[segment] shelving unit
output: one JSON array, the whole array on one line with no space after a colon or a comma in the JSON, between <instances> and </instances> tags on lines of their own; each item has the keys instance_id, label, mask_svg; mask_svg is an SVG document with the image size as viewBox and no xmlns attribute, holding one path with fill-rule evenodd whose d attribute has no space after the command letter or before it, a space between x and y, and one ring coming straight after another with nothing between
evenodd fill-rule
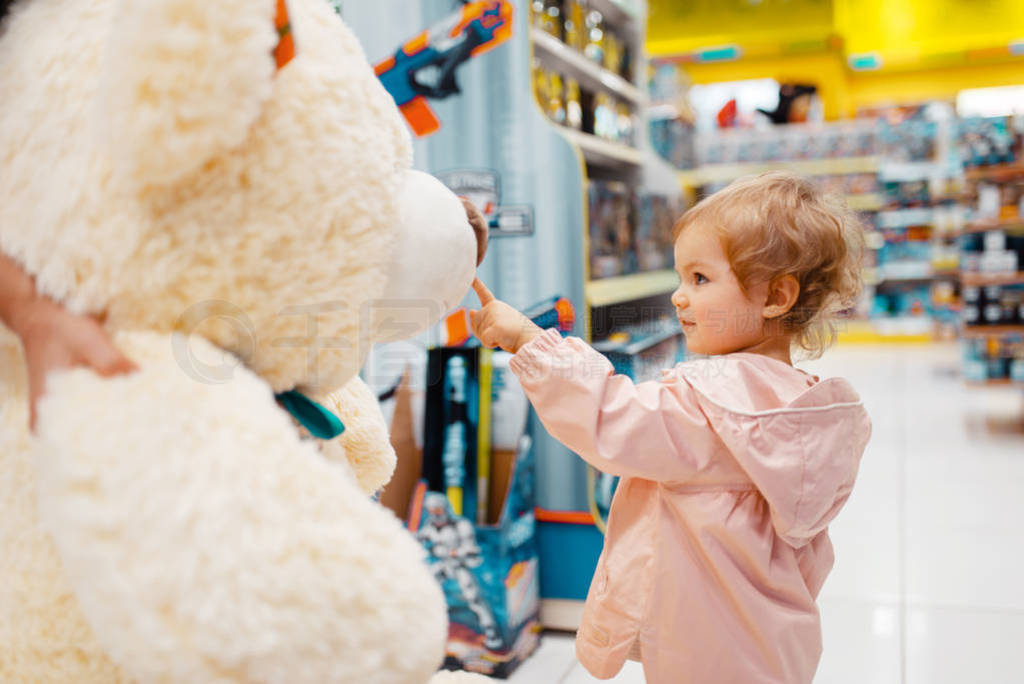
<instances>
[{"instance_id":1,"label":"shelving unit","mask_svg":"<svg viewBox=\"0 0 1024 684\"><path fill-rule=\"evenodd\" d=\"M1024 270L1013 274L991 274L972 272L960 272L961 281L965 286L982 287L994 285L1013 285L1024 284Z\"/></svg>"},{"instance_id":2,"label":"shelving unit","mask_svg":"<svg viewBox=\"0 0 1024 684\"><path fill-rule=\"evenodd\" d=\"M876 211L880 209L884 206L884 200L880 193L866 193L855 195L848 195L844 198L848 207L854 211Z\"/></svg>"},{"instance_id":3,"label":"shelving unit","mask_svg":"<svg viewBox=\"0 0 1024 684\"><path fill-rule=\"evenodd\" d=\"M982 233L994 230L1002 230L1013 231L1024 230L1024 217L1019 217L1008 219L994 219L978 220L968 223L965 229L965 233Z\"/></svg>"},{"instance_id":4,"label":"shelving unit","mask_svg":"<svg viewBox=\"0 0 1024 684\"><path fill-rule=\"evenodd\" d=\"M982 381L968 380L966 384L970 386L979 387L1015 387L1024 388L1024 381L1017 381L1006 378L1002 378L998 379L991 379Z\"/></svg>"},{"instance_id":5,"label":"shelving unit","mask_svg":"<svg viewBox=\"0 0 1024 684\"><path fill-rule=\"evenodd\" d=\"M571 292L582 291L582 298L572 297L577 309L577 333L610 356L644 355L653 346L683 335L681 330L670 331L659 316L638 327L635 312L671 312L669 294L679 285L675 272L664 265L662 252L648 232L641 252L641 239L634 232L641 220L641 196L682 197L675 170L657 156L649 144L645 53L646 7L645 0L586 0L585 13L601 13L604 33L620 39L630 57L628 70L607 57L587 44L586 55L579 35L568 45L570 32L541 17L529 21L528 42L537 105L545 117L546 135L555 135L568 143L575 155L578 168L567 175L581 178L579 185L558 181L567 204L583 201L580 220L559 226L563 241L580 246L583 257L582 267L559 265L569 276ZM538 533L542 550L542 622L548 628L576 630L585 593L602 540L600 515L595 519L595 473L585 470L578 482L586 487L582 501L569 502L571 492L539 497L542 508L557 512L555 518L539 520ZM630 206L631 237L624 239L617 227L622 206ZM547 544L558 557L544 569L543 556ZM579 459L563 456L559 464L582 464ZM559 98L558 83L573 96ZM604 110L603 126L596 115L599 103ZM606 210L601 219L591 203ZM630 244L628 259L619 250ZM567 552L577 556L572 562L565 559ZM645 267L653 270L627 272ZM556 169L544 169L545 176Z\"/></svg>"},{"instance_id":6,"label":"shelving unit","mask_svg":"<svg viewBox=\"0 0 1024 684\"><path fill-rule=\"evenodd\" d=\"M987 166L971 167L966 169L965 175L968 180L1004 180L1024 175L1024 164L1019 163L1017 164L1006 164Z\"/></svg>"},{"instance_id":7,"label":"shelving unit","mask_svg":"<svg viewBox=\"0 0 1024 684\"><path fill-rule=\"evenodd\" d=\"M1024 335L1024 323L1017 325L979 325L965 326L964 331L964 335L969 338L978 338L995 337L1007 335Z\"/></svg>"},{"instance_id":8,"label":"shelving unit","mask_svg":"<svg viewBox=\"0 0 1024 684\"><path fill-rule=\"evenodd\" d=\"M967 184L965 200L987 214L984 218L975 216L963 227L961 239L963 254L959 279L964 294L963 357L963 376L968 385L978 387L1024 387L1024 287L1024 252L1020 241L1024 226L1024 216L1018 216L1020 197L1012 188L1024 178L1024 163L1021 159L1019 136L1013 145L1017 152L1017 162L965 168L964 174ZM995 197L983 197L981 188L995 186ZM997 200L997 206L991 206L992 199Z\"/></svg>"},{"instance_id":9,"label":"shelving unit","mask_svg":"<svg viewBox=\"0 0 1024 684\"><path fill-rule=\"evenodd\" d=\"M592 89L603 89L638 106L646 106L648 99L641 90L618 75L600 66L554 36L544 32L535 30L530 34L536 55L541 62L553 69L577 79L581 86L586 86Z\"/></svg>"},{"instance_id":10,"label":"shelving unit","mask_svg":"<svg viewBox=\"0 0 1024 684\"><path fill-rule=\"evenodd\" d=\"M558 132L579 148L584 159L588 164L609 167L640 167L643 163L644 155L640 150L623 144L603 139L597 136L566 128Z\"/></svg>"},{"instance_id":11,"label":"shelving unit","mask_svg":"<svg viewBox=\"0 0 1024 684\"><path fill-rule=\"evenodd\" d=\"M673 269L664 270L589 281L586 286L586 294L590 306L595 307L604 306L642 299L657 295L672 292L679 284L679 278Z\"/></svg>"},{"instance_id":12,"label":"shelving unit","mask_svg":"<svg viewBox=\"0 0 1024 684\"><path fill-rule=\"evenodd\" d=\"M878 158L873 156L830 159L783 161L707 165L694 170L677 172L677 178L682 186L693 187L705 184L728 182L746 176L782 169L809 176L844 175L862 173L876 173L878 166ZM871 193L871 201L876 202L881 199Z\"/></svg>"}]
</instances>

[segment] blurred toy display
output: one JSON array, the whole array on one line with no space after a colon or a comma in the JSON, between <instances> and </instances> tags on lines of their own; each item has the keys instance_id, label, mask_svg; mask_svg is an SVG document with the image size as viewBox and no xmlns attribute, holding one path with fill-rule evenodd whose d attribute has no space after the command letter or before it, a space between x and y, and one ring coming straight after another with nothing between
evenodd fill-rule
<instances>
[{"instance_id":1,"label":"blurred toy display","mask_svg":"<svg viewBox=\"0 0 1024 684\"><path fill-rule=\"evenodd\" d=\"M682 209L678 203L667 197L655 195L644 195L639 198L639 208L635 244L638 268L641 271L652 271L672 268L674 263L672 234L675 222L682 213Z\"/></svg>"},{"instance_id":2,"label":"blurred toy display","mask_svg":"<svg viewBox=\"0 0 1024 684\"><path fill-rule=\"evenodd\" d=\"M871 317L878 318L927 317L932 311L930 285L919 283L905 283L884 292L876 292Z\"/></svg>"},{"instance_id":3,"label":"blurred toy display","mask_svg":"<svg viewBox=\"0 0 1024 684\"><path fill-rule=\"evenodd\" d=\"M853 121L827 124L794 124L766 130L750 129L738 129L726 130L700 136L697 140L696 151L699 165L827 159L873 156L878 152L876 126L873 121Z\"/></svg>"},{"instance_id":4,"label":"blurred toy display","mask_svg":"<svg viewBox=\"0 0 1024 684\"><path fill-rule=\"evenodd\" d=\"M1010 234L1002 230L993 230L985 232L975 232L964 235L961 242L962 254L962 271L970 273L978 273L992 275L1015 275L1024 265L1024 235Z\"/></svg>"},{"instance_id":5,"label":"blurred toy display","mask_svg":"<svg viewBox=\"0 0 1024 684\"><path fill-rule=\"evenodd\" d=\"M591 280L637 272L637 262L634 239L636 221L635 198L633 193L624 182L590 181L589 194L590 248L590 260Z\"/></svg>"},{"instance_id":6,"label":"blurred toy display","mask_svg":"<svg viewBox=\"0 0 1024 684\"><path fill-rule=\"evenodd\" d=\"M547 69L536 59L533 68L534 87L538 102L545 115L555 123L614 142L631 146L635 144L636 111L629 104L604 91L591 92L582 88L577 80L565 76L559 72Z\"/></svg>"},{"instance_id":7,"label":"blurred toy display","mask_svg":"<svg viewBox=\"0 0 1024 684\"><path fill-rule=\"evenodd\" d=\"M960 159L965 166L970 167L999 164L1012 164L1021 158L1021 138L1019 130L1015 132L1010 117L971 117L958 120L957 139Z\"/></svg>"},{"instance_id":8,"label":"blurred toy display","mask_svg":"<svg viewBox=\"0 0 1024 684\"><path fill-rule=\"evenodd\" d=\"M600 11L591 7L588 0L533 0L530 4L531 22L535 27L555 37L601 67L629 81L633 81L633 55L628 41L616 34L616 29L608 24Z\"/></svg>"},{"instance_id":9,"label":"blurred toy display","mask_svg":"<svg viewBox=\"0 0 1024 684\"><path fill-rule=\"evenodd\" d=\"M532 0L530 7L532 24L537 28L561 40L563 36L562 0Z\"/></svg>"},{"instance_id":10,"label":"blurred toy display","mask_svg":"<svg viewBox=\"0 0 1024 684\"><path fill-rule=\"evenodd\" d=\"M650 117L649 136L652 146L659 155L678 169L692 169L697 167L695 113L689 99L690 81L685 72L672 63L653 64L649 86L652 103L649 111Z\"/></svg>"},{"instance_id":11,"label":"blurred toy display","mask_svg":"<svg viewBox=\"0 0 1024 684\"><path fill-rule=\"evenodd\" d=\"M589 192L590 241L590 267L592 280L641 272L657 271L671 268L673 261L672 229L676 220L683 212L677 201L664 196L651 194L636 194L623 182L591 180Z\"/></svg>"},{"instance_id":12,"label":"blurred toy display","mask_svg":"<svg viewBox=\"0 0 1024 684\"><path fill-rule=\"evenodd\" d=\"M964 343L963 374L968 381L979 382L1001 381L1024 382L1024 337L1020 334L1000 338L994 337L970 339Z\"/></svg>"},{"instance_id":13,"label":"blurred toy display","mask_svg":"<svg viewBox=\"0 0 1024 684\"><path fill-rule=\"evenodd\" d=\"M936 158L937 142L939 127L937 122L915 117L893 124L883 119L879 121L878 128L879 151L884 158L892 162L911 162L930 161Z\"/></svg>"}]
</instances>

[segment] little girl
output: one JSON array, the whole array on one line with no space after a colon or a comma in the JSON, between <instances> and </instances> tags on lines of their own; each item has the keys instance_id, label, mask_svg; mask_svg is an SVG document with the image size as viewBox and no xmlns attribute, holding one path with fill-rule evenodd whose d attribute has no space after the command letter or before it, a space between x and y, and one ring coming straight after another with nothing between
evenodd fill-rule
<instances>
[{"instance_id":1,"label":"little girl","mask_svg":"<svg viewBox=\"0 0 1024 684\"><path fill-rule=\"evenodd\" d=\"M476 282L482 308L471 315L474 332L484 344L516 353L511 365L548 432L598 469L622 477L612 504L604 547L588 596L576 643L577 658L596 678L614 677L627 658L640 660L650 684L810 683L821 654L821 628L816 599L835 558L826 528L848 498L872 426L856 392L843 378L821 380L793 367L790 352L795 346L817 357L834 338L830 316L851 304L860 288L861 229L849 213L798 176L775 172L736 182L687 211L675 228L675 264L681 283L671 298L691 352L709 357L663 371L662 380L635 384L581 340L543 331Z\"/></svg>"}]
</instances>

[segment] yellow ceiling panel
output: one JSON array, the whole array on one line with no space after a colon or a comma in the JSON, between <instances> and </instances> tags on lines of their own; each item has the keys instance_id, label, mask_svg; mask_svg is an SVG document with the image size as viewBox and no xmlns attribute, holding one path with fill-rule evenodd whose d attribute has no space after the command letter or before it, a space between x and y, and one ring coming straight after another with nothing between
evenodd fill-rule
<instances>
[{"instance_id":1,"label":"yellow ceiling panel","mask_svg":"<svg viewBox=\"0 0 1024 684\"><path fill-rule=\"evenodd\" d=\"M698 49L728 44L742 45L820 40L833 31L833 11L832 0L649 0L648 47L651 54L656 56L678 54Z\"/></svg>"}]
</instances>

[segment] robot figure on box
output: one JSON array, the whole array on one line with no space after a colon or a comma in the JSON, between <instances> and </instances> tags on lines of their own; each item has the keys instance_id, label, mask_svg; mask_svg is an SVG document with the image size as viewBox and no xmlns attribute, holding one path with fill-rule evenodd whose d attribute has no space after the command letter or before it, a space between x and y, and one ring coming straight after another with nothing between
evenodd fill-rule
<instances>
[{"instance_id":1,"label":"robot figure on box","mask_svg":"<svg viewBox=\"0 0 1024 684\"><path fill-rule=\"evenodd\" d=\"M430 554L432 567L439 582L443 584L446 579L455 580L469 609L474 613L484 631L487 649L496 650L503 645L497 623L489 606L483 596L477 580L470 568L480 567L483 561L472 524L464 518L453 517L449 512L448 501L444 494L436 492L427 492L424 499L424 506L428 514L428 521L416 534Z\"/></svg>"}]
</instances>

